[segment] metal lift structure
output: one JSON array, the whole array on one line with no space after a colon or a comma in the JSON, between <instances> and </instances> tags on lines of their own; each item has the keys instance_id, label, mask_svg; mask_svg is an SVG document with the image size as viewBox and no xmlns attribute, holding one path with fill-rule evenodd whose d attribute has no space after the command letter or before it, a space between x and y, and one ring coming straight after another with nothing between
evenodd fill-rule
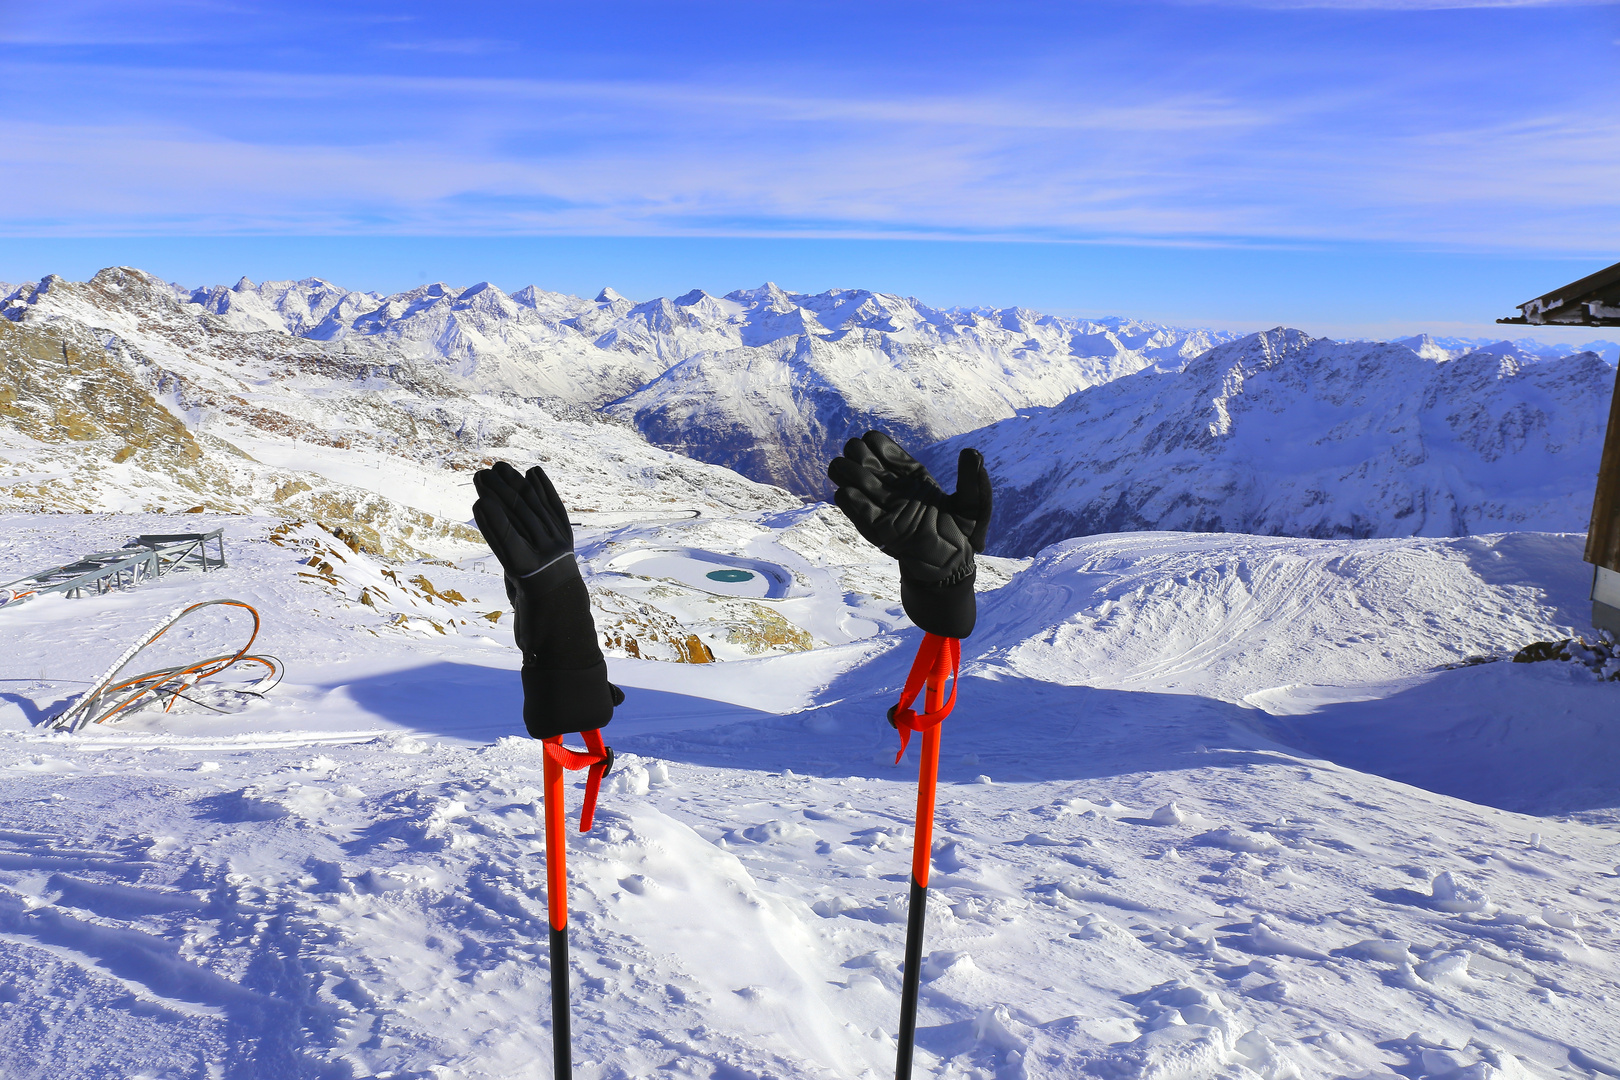
<instances>
[{"instance_id":1,"label":"metal lift structure","mask_svg":"<svg viewBox=\"0 0 1620 1080\"><path fill-rule=\"evenodd\" d=\"M74 562L46 569L0 586L0 607L16 604L46 593L60 593L71 598L129 588L180 570L198 570L204 573L226 567L222 528L205 533L150 534L138 536L119 550L89 554Z\"/></svg>"}]
</instances>

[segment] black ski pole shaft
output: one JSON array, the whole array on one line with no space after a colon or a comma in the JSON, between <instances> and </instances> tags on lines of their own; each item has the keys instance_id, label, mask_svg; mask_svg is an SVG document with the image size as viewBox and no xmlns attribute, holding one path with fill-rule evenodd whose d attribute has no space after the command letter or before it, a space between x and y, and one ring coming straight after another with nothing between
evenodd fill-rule
<instances>
[{"instance_id":1,"label":"black ski pole shaft","mask_svg":"<svg viewBox=\"0 0 1620 1080\"><path fill-rule=\"evenodd\" d=\"M551 995L554 1053L554 1080L571 1080L571 1028L569 995L568 940L566 927L560 929L553 927L550 932Z\"/></svg>"},{"instance_id":2,"label":"black ski pole shaft","mask_svg":"<svg viewBox=\"0 0 1620 1080\"><path fill-rule=\"evenodd\" d=\"M927 896L927 886L920 884L915 877L911 878L907 926L907 939L904 961L900 1027L896 1071L897 1080L908 1080L911 1074L916 1025L916 1013L920 982L920 974Z\"/></svg>"}]
</instances>

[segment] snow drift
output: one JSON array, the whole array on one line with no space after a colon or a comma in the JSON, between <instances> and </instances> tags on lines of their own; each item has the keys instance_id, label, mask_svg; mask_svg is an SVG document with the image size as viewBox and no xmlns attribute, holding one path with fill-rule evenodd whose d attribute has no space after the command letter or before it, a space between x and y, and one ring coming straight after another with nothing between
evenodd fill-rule
<instances>
[{"instance_id":1,"label":"snow drift","mask_svg":"<svg viewBox=\"0 0 1620 1080\"><path fill-rule=\"evenodd\" d=\"M1048 551L985 600L955 713L946 723L920 1023L919 1072L955 1078L1489 1078L1612 1072L1620 1052L1611 1017L1620 971L1614 880L1614 684L1558 663L1444 666L1463 654L1568 634L1584 597L1577 536L1351 540L1139 534L1081 539ZM158 614L197 592L199 575L78 601L49 597L0 612L0 956L7 968L0 1018L9 1075L64 1077L529 1077L549 1047L539 747L520 737L515 650L497 576L466 566L333 558L335 574L309 574L310 543L341 556L329 537L262 519L201 517L231 529L231 566L206 581L265 614L264 646L288 663L283 687L227 717L185 701L65 738L35 726ZM614 656L609 667L629 696L606 733L620 754L591 834L569 841L578 1075L584 1080L639 1076L877 1078L892 1074L916 758L894 768L895 733L882 719L908 669L913 631L699 666ZM585 547L592 586L622 586L613 558L679 547L789 566L803 623L834 628L884 616L860 590L871 553L803 530L820 510L598 531ZM24 567L166 527L160 515L18 515L0 521L0 559ZM1489 777L1498 806L1580 789L1549 817L1530 817L1384 778L1393 774L1442 786L1466 775Z\"/></svg>"}]
</instances>

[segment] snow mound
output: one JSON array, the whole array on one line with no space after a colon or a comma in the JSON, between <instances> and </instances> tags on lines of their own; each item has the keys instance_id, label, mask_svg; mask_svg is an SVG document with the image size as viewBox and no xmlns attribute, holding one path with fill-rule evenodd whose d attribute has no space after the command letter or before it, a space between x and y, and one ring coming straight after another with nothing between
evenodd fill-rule
<instances>
[{"instance_id":1,"label":"snow mound","mask_svg":"<svg viewBox=\"0 0 1620 1080\"><path fill-rule=\"evenodd\" d=\"M1588 620L1590 569L1582 560L1584 538L1578 535L1514 534L1448 539L1334 541L1183 533L1139 533L1086 537L1051 546L1005 588L985 597L968 653L1020 673L1095 686L1146 687L1240 701L1289 683L1352 685L1406 677L1479 654L1510 655L1528 642L1565 636Z\"/></svg>"}]
</instances>

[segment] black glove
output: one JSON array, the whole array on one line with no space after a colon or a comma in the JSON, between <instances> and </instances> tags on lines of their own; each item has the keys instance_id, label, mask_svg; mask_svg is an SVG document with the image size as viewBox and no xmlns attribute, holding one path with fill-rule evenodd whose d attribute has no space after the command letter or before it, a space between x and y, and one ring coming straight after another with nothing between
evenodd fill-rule
<instances>
[{"instance_id":1,"label":"black glove","mask_svg":"<svg viewBox=\"0 0 1620 1080\"><path fill-rule=\"evenodd\" d=\"M506 591L514 607L516 643L523 654L524 720L531 737L542 738L599 728L610 722L614 707L623 701L623 692L607 681L607 669L589 607L589 596L573 553L573 535L563 504L542 468L534 466L526 476L504 461L474 475L474 486L480 497L473 506L474 518L505 571Z\"/></svg>"},{"instance_id":2,"label":"black glove","mask_svg":"<svg viewBox=\"0 0 1620 1080\"><path fill-rule=\"evenodd\" d=\"M992 503L991 486L981 453L967 448L959 455L957 492L947 496L924 467L884 432L870 430L860 439L850 439L842 455L829 464L828 475L838 486L834 500L864 537L900 562L902 603L907 615L921 629L944 637L965 638L972 632L977 614L973 586L976 569L973 554L983 551Z\"/></svg>"}]
</instances>

